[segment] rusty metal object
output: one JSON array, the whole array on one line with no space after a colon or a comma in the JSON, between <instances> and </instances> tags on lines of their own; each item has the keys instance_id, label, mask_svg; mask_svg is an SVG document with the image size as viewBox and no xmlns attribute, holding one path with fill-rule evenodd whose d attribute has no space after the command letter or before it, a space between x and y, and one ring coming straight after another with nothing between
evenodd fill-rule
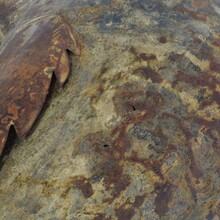
<instances>
[{"instance_id":1,"label":"rusty metal object","mask_svg":"<svg viewBox=\"0 0 220 220\"><path fill-rule=\"evenodd\" d=\"M55 17L45 18L23 27L15 35L3 50L0 56L0 92L1 96L0 103L0 156L5 145L10 127L14 126L16 133L19 138L23 138L29 131L39 114L41 110L49 89L53 73L55 74L59 87L62 87L68 76L70 71L70 66L67 49L78 55L80 54L80 48L75 35L62 16L58 15Z\"/></svg>"}]
</instances>

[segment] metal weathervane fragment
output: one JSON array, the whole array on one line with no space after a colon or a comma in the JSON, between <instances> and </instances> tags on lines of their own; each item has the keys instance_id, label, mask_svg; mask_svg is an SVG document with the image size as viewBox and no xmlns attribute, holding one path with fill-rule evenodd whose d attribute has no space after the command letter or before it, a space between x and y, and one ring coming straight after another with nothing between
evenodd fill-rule
<instances>
[{"instance_id":1,"label":"metal weathervane fragment","mask_svg":"<svg viewBox=\"0 0 220 220\"><path fill-rule=\"evenodd\" d=\"M59 87L62 87L68 76L70 71L70 65L67 53L67 49L74 53L76 55L80 55L80 48L75 35L62 16L58 15L54 17L44 18L43 20L37 21L19 30L3 50L0 55L0 139L0 155L1 155L9 133L10 127L13 126L18 137L21 138L25 136L29 131L39 114L41 110L49 89L52 78L52 74L54 73L58 82Z\"/></svg>"}]
</instances>

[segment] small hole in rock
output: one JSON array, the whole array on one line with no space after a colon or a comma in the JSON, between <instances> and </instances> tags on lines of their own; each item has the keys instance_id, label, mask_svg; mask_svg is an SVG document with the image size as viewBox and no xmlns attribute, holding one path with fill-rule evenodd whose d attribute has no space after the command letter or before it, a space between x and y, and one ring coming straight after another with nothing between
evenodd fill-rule
<instances>
[{"instance_id":1,"label":"small hole in rock","mask_svg":"<svg viewBox=\"0 0 220 220\"><path fill-rule=\"evenodd\" d=\"M136 109L135 106L132 106L133 111L137 110Z\"/></svg>"}]
</instances>

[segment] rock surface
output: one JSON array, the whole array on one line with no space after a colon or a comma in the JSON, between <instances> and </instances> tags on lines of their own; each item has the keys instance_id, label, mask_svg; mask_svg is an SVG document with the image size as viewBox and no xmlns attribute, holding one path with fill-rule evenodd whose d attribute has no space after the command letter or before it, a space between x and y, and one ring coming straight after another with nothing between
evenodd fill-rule
<instances>
[{"instance_id":1,"label":"rock surface","mask_svg":"<svg viewBox=\"0 0 220 220\"><path fill-rule=\"evenodd\" d=\"M220 145L220 7L219 0L132 0L92 0L36 1L32 0L8 1L2 0L0 4L0 40L2 47L8 43L12 33L25 24L33 25L36 18L61 13L77 33L82 49L80 58L71 55L72 65L71 75L63 90L59 92L56 84L52 88L44 109L38 121L29 136L22 140L8 141L7 147L13 149L2 158L0 174L0 219L60 219L147 219L197 219L218 220L220 211L220 169L219 165Z\"/></svg>"}]
</instances>

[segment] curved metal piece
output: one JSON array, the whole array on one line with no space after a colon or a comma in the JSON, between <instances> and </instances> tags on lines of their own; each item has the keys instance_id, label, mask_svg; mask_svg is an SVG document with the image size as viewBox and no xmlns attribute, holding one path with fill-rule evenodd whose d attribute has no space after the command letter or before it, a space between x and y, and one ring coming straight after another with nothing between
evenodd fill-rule
<instances>
[{"instance_id":1,"label":"curved metal piece","mask_svg":"<svg viewBox=\"0 0 220 220\"><path fill-rule=\"evenodd\" d=\"M64 18L59 15L52 18L46 18L20 30L11 40L3 50L0 56L0 140L0 156L2 152L7 139L9 130L11 126L14 126L18 137L22 138L28 133L39 114L41 110L49 89L53 72L57 79L59 87L62 87L68 76L70 71L70 65L67 53L67 48L76 55L80 55L80 47L74 33L65 21Z\"/></svg>"}]
</instances>

